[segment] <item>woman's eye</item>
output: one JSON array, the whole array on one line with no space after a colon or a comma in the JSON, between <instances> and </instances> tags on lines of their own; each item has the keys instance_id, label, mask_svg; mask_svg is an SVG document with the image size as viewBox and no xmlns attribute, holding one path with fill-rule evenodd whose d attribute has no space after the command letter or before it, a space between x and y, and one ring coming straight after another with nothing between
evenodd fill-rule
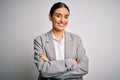
<instances>
[{"instance_id":1,"label":"woman's eye","mask_svg":"<svg viewBox=\"0 0 120 80\"><path fill-rule=\"evenodd\" d=\"M65 16L66 19L70 17L69 16Z\"/></svg>"},{"instance_id":2,"label":"woman's eye","mask_svg":"<svg viewBox=\"0 0 120 80\"><path fill-rule=\"evenodd\" d=\"M65 18L68 18L68 16L65 16Z\"/></svg>"},{"instance_id":3,"label":"woman's eye","mask_svg":"<svg viewBox=\"0 0 120 80\"><path fill-rule=\"evenodd\" d=\"M57 15L57 17L60 17L60 15Z\"/></svg>"}]
</instances>

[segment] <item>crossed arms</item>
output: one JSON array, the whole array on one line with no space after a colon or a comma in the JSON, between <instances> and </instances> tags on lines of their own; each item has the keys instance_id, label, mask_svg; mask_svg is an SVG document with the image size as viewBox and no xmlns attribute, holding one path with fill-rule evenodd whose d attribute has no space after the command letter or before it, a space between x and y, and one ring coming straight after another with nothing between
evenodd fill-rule
<instances>
[{"instance_id":1,"label":"crossed arms","mask_svg":"<svg viewBox=\"0 0 120 80\"><path fill-rule=\"evenodd\" d=\"M41 39L35 39L34 42L34 50L35 52L34 57L34 61L37 67L39 72L41 75L42 76L46 78L62 79L69 78L77 78L81 77L86 74L88 73L88 59L85 53L85 51L82 45L83 44L78 43L80 44L77 49L77 55L76 59L72 59L56 60L49 60L49 59L44 52L43 43L42 45Z\"/></svg>"},{"instance_id":2,"label":"crossed arms","mask_svg":"<svg viewBox=\"0 0 120 80\"><path fill-rule=\"evenodd\" d=\"M43 54L39 54L39 58L40 58L46 62L50 61L47 57L47 56ZM74 59L72 59L73 64L76 65L78 64L78 61Z\"/></svg>"}]
</instances>

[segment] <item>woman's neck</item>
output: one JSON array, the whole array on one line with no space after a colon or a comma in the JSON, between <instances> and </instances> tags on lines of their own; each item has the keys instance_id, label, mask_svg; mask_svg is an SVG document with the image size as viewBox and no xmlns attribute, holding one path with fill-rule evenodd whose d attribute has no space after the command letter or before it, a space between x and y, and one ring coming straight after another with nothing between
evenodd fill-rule
<instances>
[{"instance_id":1,"label":"woman's neck","mask_svg":"<svg viewBox=\"0 0 120 80\"><path fill-rule=\"evenodd\" d=\"M57 40L61 41L62 40L64 31L58 31L52 30L52 31L54 35L57 39Z\"/></svg>"}]
</instances>

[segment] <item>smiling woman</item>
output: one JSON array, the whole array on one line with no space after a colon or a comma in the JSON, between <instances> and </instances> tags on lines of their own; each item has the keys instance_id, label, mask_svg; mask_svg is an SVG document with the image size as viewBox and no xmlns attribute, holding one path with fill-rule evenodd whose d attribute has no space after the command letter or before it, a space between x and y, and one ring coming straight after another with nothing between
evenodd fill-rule
<instances>
[{"instance_id":1,"label":"smiling woman","mask_svg":"<svg viewBox=\"0 0 120 80\"><path fill-rule=\"evenodd\" d=\"M39 72L39 76L38 80L83 80L83 75L87 74L88 72L88 59L85 53L85 50L82 44L80 37L72 33L68 32L65 31L66 26L67 26L70 13L69 9L66 4L65 4L61 2L57 2L59 3L55 3L52 7L49 14L49 18L52 23L52 30L49 31L49 32L39 36L38 37L34 39L34 53L35 51L34 57L34 61L37 67Z\"/></svg>"},{"instance_id":2,"label":"smiling woman","mask_svg":"<svg viewBox=\"0 0 120 80\"><path fill-rule=\"evenodd\" d=\"M68 22L69 13L67 9L63 7L61 8L56 9L53 15L50 14L49 16L51 21L52 21L53 25L53 31L63 31L66 26L67 26Z\"/></svg>"}]
</instances>

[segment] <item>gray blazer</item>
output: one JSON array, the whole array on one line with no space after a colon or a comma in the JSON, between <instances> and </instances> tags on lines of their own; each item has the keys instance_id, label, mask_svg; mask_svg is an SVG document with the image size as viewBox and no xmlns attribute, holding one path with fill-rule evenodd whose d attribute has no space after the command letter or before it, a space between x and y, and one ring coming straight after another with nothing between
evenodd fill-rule
<instances>
[{"instance_id":1,"label":"gray blazer","mask_svg":"<svg viewBox=\"0 0 120 80\"><path fill-rule=\"evenodd\" d=\"M48 33L42 35L37 37L37 38L34 39L34 61L36 65L39 72L39 76L38 80L83 80L83 75L87 74L88 72L88 59L85 53L85 49L83 47L82 42L79 36L75 35L76 34L70 33L65 31L65 59L63 60L56 60L55 52L54 47L53 41L51 40L53 40L52 35L50 30ZM39 54L41 54L41 53L46 55L49 59L51 61L47 62L46 62L39 58ZM76 67L76 65L71 66L69 60L75 58L79 63Z\"/></svg>"}]
</instances>

